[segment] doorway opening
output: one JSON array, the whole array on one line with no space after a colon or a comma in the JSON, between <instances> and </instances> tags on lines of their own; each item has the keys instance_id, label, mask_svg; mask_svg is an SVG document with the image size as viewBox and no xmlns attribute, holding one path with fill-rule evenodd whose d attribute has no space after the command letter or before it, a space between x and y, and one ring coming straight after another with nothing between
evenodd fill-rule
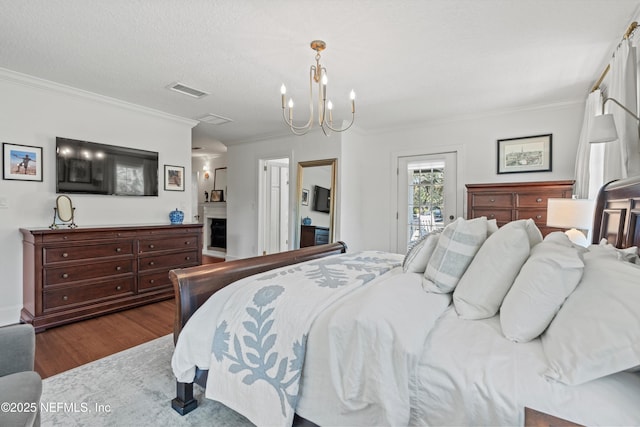
<instances>
[{"instance_id":1,"label":"doorway opening","mask_svg":"<svg viewBox=\"0 0 640 427\"><path fill-rule=\"evenodd\" d=\"M289 183L289 158L278 158L274 159L261 159L259 163L260 190L259 201L259 241L260 253L264 255L286 251L289 247L289 194L290 190Z\"/></svg>"}]
</instances>

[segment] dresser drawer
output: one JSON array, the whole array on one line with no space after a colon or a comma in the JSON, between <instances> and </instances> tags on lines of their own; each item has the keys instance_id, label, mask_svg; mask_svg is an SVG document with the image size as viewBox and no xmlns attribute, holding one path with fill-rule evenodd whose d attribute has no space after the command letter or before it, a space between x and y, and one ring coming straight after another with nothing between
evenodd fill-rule
<instances>
[{"instance_id":1,"label":"dresser drawer","mask_svg":"<svg viewBox=\"0 0 640 427\"><path fill-rule=\"evenodd\" d=\"M509 207L513 206L513 199L512 194L498 193L485 193L481 194L474 194L472 198L472 202L473 206L480 206L487 207L494 206L505 207Z\"/></svg>"},{"instance_id":2,"label":"dresser drawer","mask_svg":"<svg viewBox=\"0 0 640 427\"><path fill-rule=\"evenodd\" d=\"M173 286L169 277L168 270L164 270L161 272L140 275L138 282L138 291L145 291L154 289L168 287Z\"/></svg>"},{"instance_id":3,"label":"dresser drawer","mask_svg":"<svg viewBox=\"0 0 640 427\"><path fill-rule=\"evenodd\" d=\"M547 200L550 198L563 198L565 193L561 190L550 190L543 193L539 192L533 193L516 193L516 205L518 208L523 207L541 207L546 209L547 205Z\"/></svg>"},{"instance_id":4,"label":"dresser drawer","mask_svg":"<svg viewBox=\"0 0 640 427\"><path fill-rule=\"evenodd\" d=\"M495 219L499 224L503 224L508 222L512 220L512 211L510 210L491 209L487 208L487 209L482 208L480 209L473 209L473 218L476 218L484 216L489 220Z\"/></svg>"},{"instance_id":5,"label":"dresser drawer","mask_svg":"<svg viewBox=\"0 0 640 427\"><path fill-rule=\"evenodd\" d=\"M186 249L197 248L198 240L198 236L190 235L184 235L184 236L164 238L165 239L143 239L139 241L139 253L149 253L167 250Z\"/></svg>"},{"instance_id":6,"label":"dresser drawer","mask_svg":"<svg viewBox=\"0 0 640 427\"><path fill-rule=\"evenodd\" d=\"M134 261L129 259L117 260L118 261L89 263L82 265L77 264L63 267L48 267L44 269L44 286L74 282L77 281L124 274L131 274L134 270Z\"/></svg>"},{"instance_id":7,"label":"dresser drawer","mask_svg":"<svg viewBox=\"0 0 640 427\"><path fill-rule=\"evenodd\" d=\"M531 209L523 208L525 209L520 209L516 211L516 219L533 219L538 226L546 226L547 217L547 213L546 209Z\"/></svg>"},{"instance_id":8,"label":"dresser drawer","mask_svg":"<svg viewBox=\"0 0 640 427\"><path fill-rule=\"evenodd\" d=\"M197 251L191 251L187 252L183 252L161 255L150 256L138 259L138 270L139 272L162 268L167 269L175 268L183 266L197 265L198 261L198 255Z\"/></svg>"},{"instance_id":9,"label":"dresser drawer","mask_svg":"<svg viewBox=\"0 0 640 427\"><path fill-rule=\"evenodd\" d=\"M43 242L48 243L56 243L70 241L90 241L95 240L133 237L137 236L135 231L112 230L102 231L89 231L63 230L57 231L57 230L43 236Z\"/></svg>"},{"instance_id":10,"label":"dresser drawer","mask_svg":"<svg viewBox=\"0 0 640 427\"><path fill-rule=\"evenodd\" d=\"M76 304L85 304L93 302L97 300L117 296L121 296L134 293L134 278L126 278L85 285L69 287L60 287L44 291L43 304L45 310L58 308Z\"/></svg>"},{"instance_id":11,"label":"dresser drawer","mask_svg":"<svg viewBox=\"0 0 640 427\"><path fill-rule=\"evenodd\" d=\"M93 258L100 258L114 256L133 255L133 242L130 240L124 240L121 242L81 246L66 247L46 248L43 249L44 255L44 263L47 264L58 262L69 261Z\"/></svg>"}]
</instances>

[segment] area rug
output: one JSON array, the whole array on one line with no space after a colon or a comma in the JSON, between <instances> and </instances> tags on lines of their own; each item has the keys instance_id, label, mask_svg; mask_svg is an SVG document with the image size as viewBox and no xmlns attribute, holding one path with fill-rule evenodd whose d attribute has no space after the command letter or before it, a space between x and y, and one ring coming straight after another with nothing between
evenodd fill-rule
<instances>
[{"instance_id":1,"label":"area rug","mask_svg":"<svg viewBox=\"0 0 640 427\"><path fill-rule=\"evenodd\" d=\"M182 417L171 408L170 402L175 396L175 382L171 369L170 362L174 347L171 334L149 342L45 379L43 383L41 420L42 426L88 426L190 426L243 427L254 426L247 419L217 402L204 398L204 390L196 385L193 393L199 402L198 409Z\"/></svg>"}]
</instances>

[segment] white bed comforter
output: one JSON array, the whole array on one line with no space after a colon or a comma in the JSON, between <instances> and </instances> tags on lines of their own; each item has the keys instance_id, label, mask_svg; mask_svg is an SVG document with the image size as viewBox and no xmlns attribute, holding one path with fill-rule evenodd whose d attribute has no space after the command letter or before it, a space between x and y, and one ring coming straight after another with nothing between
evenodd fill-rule
<instances>
[{"instance_id":1,"label":"white bed comforter","mask_svg":"<svg viewBox=\"0 0 640 427\"><path fill-rule=\"evenodd\" d=\"M524 344L511 342L502 336L499 317L475 321L459 319L450 303L450 296L425 292L421 285L421 275L403 272L397 268L347 294L338 302L327 307L316 317L309 332L296 413L322 426L479 425L523 425L525 406L588 425L636 425L640 417L640 374L623 372L576 386L568 386L542 378L546 367L546 359L539 339ZM234 284L221 290L197 311L181 334L172 363L178 381L192 382L196 368L209 369L216 316L235 287L240 285ZM266 424L259 419L253 421L260 425Z\"/></svg>"}]
</instances>

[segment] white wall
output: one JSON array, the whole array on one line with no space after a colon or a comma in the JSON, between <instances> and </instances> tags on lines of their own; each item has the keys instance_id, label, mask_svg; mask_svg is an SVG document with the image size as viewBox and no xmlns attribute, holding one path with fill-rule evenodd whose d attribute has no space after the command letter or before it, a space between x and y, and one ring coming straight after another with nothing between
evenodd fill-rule
<instances>
[{"instance_id":1,"label":"white wall","mask_svg":"<svg viewBox=\"0 0 640 427\"><path fill-rule=\"evenodd\" d=\"M458 151L458 178L457 188L460 201L457 216L464 216L466 212L466 195L465 184L474 183L541 181L573 179L577 146L584 108L582 102L449 121L409 129L364 136L356 133L345 136L343 143L342 194L340 215L342 226L340 237L349 245L350 250L374 249L395 251L397 194L396 185L396 165L393 160L400 154L424 154L454 150ZM552 133L552 172L505 174L498 175L496 171L496 147L498 139L544 134Z\"/></svg>"},{"instance_id":2,"label":"white wall","mask_svg":"<svg viewBox=\"0 0 640 427\"><path fill-rule=\"evenodd\" d=\"M340 158L340 134L333 134L329 139L320 132L313 132L303 136L292 136L270 140L228 146L227 157L228 162L227 235L227 259L245 258L259 255L258 240L259 233L258 210L259 163L260 159L290 158L290 208L289 217L293 219L298 217L296 206L297 163L301 161ZM295 221L290 221L290 249L297 232L295 228ZM336 231L339 231L339 224L335 223ZM338 159L338 170L341 163Z\"/></svg>"},{"instance_id":3,"label":"white wall","mask_svg":"<svg viewBox=\"0 0 640 427\"><path fill-rule=\"evenodd\" d=\"M0 269L2 276L0 283L0 325L18 322L22 303L22 242L19 228L45 228L51 225L56 196L55 189L55 137L60 136L113 145L126 146L159 152L159 197L126 197L83 195L70 195L76 210L75 220L79 227L102 225L145 224L169 224L168 213L178 207L185 212L185 218L191 218L191 129L196 122L162 113L0 69L0 141L15 144L37 146L43 149L43 182L0 180L0 197L7 200L8 207L0 210ZM185 192L164 191L163 164L185 166Z\"/></svg>"},{"instance_id":4,"label":"white wall","mask_svg":"<svg viewBox=\"0 0 640 427\"><path fill-rule=\"evenodd\" d=\"M336 240L346 241L350 251L369 249L395 251L397 195L396 159L400 155L420 155L454 150L458 152L458 217L466 214L466 183L538 181L573 179L577 145L584 107L582 102L577 102L540 108L475 117L460 118L408 128L376 133L366 133L355 128L343 134L334 134L329 139L320 134L243 144L228 148L230 197L229 202L229 253L235 258L257 255L258 223L257 203L258 197L257 178L258 159L264 157L285 157L292 154L291 184L296 182L295 172L298 161L338 158L338 171L336 201ZM496 140L501 139L535 135L549 133L553 135L551 172L509 174L497 175L496 170ZM295 218L295 185L291 185L292 218Z\"/></svg>"}]
</instances>

